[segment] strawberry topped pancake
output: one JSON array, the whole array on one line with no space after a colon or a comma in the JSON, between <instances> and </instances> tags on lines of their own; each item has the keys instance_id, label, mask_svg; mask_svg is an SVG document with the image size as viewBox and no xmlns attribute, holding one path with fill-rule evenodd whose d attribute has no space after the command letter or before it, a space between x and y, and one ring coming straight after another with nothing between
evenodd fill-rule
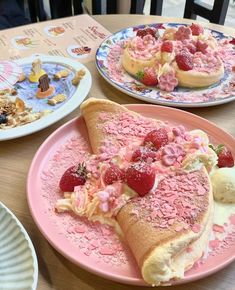
<instances>
[{"instance_id":1,"label":"strawberry topped pancake","mask_svg":"<svg viewBox=\"0 0 235 290\"><path fill-rule=\"evenodd\" d=\"M218 52L218 44L216 39L208 32L204 31L203 27L198 24L193 24L190 26L180 26L177 28L172 27L165 29L163 35L159 35L158 30L153 28L138 29L135 36L125 42L122 58L122 65L127 72L137 78L144 84L148 86L156 86L165 91L172 92L177 85L192 88L208 87L220 81L224 74L224 66Z\"/></svg>"},{"instance_id":2,"label":"strawberry topped pancake","mask_svg":"<svg viewBox=\"0 0 235 290\"><path fill-rule=\"evenodd\" d=\"M160 49L161 43L156 39L155 34L155 30L149 28L146 29L146 33L141 31L137 32L137 36L129 41L126 45L123 53L122 60L122 64L126 71L132 75L135 76L144 69L148 67L152 68L156 66L156 54Z\"/></svg>"},{"instance_id":3,"label":"strawberry topped pancake","mask_svg":"<svg viewBox=\"0 0 235 290\"><path fill-rule=\"evenodd\" d=\"M208 173L215 165L217 161L217 155L209 146L209 141L206 133L200 130L187 131L183 126L171 126L161 121L144 117L122 106L107 100L89 99L81 105L81 112L86 124L93 153L89 155L85 162L68 168L61 178L59 186L65 197L58 200L55 206L58 212L72 211L79 216L113 226L128 244L137 262L144 280L151 285L163 285L173 279L179 279L184 276L184 272L192 266L196 260L200 258L205 250L212 224L213 208L213 198L210 180Z\"/></svg>"}]
</instances>

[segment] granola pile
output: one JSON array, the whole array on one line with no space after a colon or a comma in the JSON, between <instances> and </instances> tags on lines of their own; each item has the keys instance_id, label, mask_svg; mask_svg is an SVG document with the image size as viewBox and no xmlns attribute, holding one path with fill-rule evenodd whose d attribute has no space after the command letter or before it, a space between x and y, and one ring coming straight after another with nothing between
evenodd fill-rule
<instances>
[{"instance_id":1,"label":"granola pile","mask_svg":"<svg viewBox=\"0 0 235 290\"><path fill-rule=\"evenodd\" d=\"M0 129L6 129L13 128L19 126L21 126L39 119L44 116L50 113L52 111L46 110L37 112L33 112L32 108L26 106L23 100L22 100L17 96L17 92L14 90L3 90L5 91L0 91Z\"/></svg>"}]
</instances>

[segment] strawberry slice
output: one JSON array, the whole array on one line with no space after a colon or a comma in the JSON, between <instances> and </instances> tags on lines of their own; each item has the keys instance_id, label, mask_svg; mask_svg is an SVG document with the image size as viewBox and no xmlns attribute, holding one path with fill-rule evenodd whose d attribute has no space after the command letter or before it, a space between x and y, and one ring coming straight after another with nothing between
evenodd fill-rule
<instances>
[{"instance_id":1,"label":"strawberry slice","mask_svg":"<svg viewBox=\"0 0 235 290\"><path fill-rule=\"evenodd\" d=\"M104 174L104 177L103 177L105 184L110 185L120 180L121 181L123 181L125 176L125 175L124 171L120 169L117 165L113 164L111 164L110 167L107 168Z\"/></svg>"},{"instance_id":2,"label":"strawberry slice","mask_svg":"<svg viewBox=\"0 0 235 290\"><path fill-rule=\"evenodd\" d=\"M219 168L228 167L233 167L234 165L234 159L231 151L222 144L220 144L215 148L211 145L208 146L213 149L216 153L218 157L218 161L217 165Z\"/></svg>"},{"instance_id":3,"label":"strawberry slice","mask_svg":"<svg viewBox=\"0 0 235 290\"><path fill-rule=\"evenodd\" d=\"M82 162L82 164L78 164L78 166L72 166L65 171L60 180L59 185L60 189L64 192L73 192L75 186L84 185L86 181L87 177L87 171L85 166Z\"/></svg>"},{"instance_id":4,"label":"strawberry slice","mask_svg":"<svg viewBox=\"0 0 235 290\"><path fill-rule=\"evenodd\" d=\"M137 74L137 79L143 83L144 85L149 86L156 86L158 83L157 75L154 69L152 68L145 68L144 71L139 71Z\"/></svg>"},{"instance_id":5,"label":"strawberry slice","mask_svg":"<svg viewBox=\"0 0 235 290\"><path fill-rule=\"evenodd\" d=\"M154 130L148 133L145 138L144 140L144 144L146 145L149 144L154 146L157 150L166 145L169 141L167 132L165 128L161 128Z\"/></svg>"},{"instance_id":6,"label":"strawberry slice","mask_svg":"<svg viewBox=\"0 0 235 290\"><path fill-rule=\"evenodd\" d=\"M184 71L192 70L193 68L193 62L192 58L189 53L185 52L183 52L176 55L176 62L179 68Z\"/></svg>"},{"instance_id":7,"label":"strawberry slice","mask_svg":"<svg viewBox=\"0 0 235 290\"><path fill-rule=\"evenodd\" d=\"M153 162L156 158L156 152L151 149L153 148L141 146L133 152L132 159L133 162L142 161L148 161L146 160L151 159Z\"/></svg>"},{"instance_id":8,"label":"strawberry slice","mask_svg":"<svg viewBox=\"0 0 235 290\"><path fill-rule=\"evenodd\" d=\"M144 196L153 188L155 181L155 173L151 166L146 163L142 162L137 162L139 163L135 163L128 168L126 172L126 182L128 186L136 192L137 192L140 197Z\"/></svg>"}]
</instances>

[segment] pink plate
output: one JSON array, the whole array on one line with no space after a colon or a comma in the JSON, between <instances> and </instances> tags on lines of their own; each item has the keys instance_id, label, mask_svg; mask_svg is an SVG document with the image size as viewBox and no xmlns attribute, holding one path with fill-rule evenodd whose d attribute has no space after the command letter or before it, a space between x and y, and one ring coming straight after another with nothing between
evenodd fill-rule
<instances>
[{"instance_id":1,"label":"pink plate","mask_svg":"<svg viewBox=\"0 0 235 290\"><path fill-rule=\"evenodd\" d=\"M82 138L87 139L86 127L82 117L70 121L58 129L41 145L34 158L29 171L27 187L28 195L28 201L31 213L37 225L42 233L54 248L67 258L76 264L89 271L98 275L118 282L135 285L146 285L142 279L140 273L132 256L128 249L120 243L114 233L107 228L103 229L90 224L74 215L67 213L56 213L54 210L55 201L61 197L59 191L56 187L58 183L53 180L52 172L58 172L59 169L62 175L64 171L63 165L60 166L60 157L58 152L69 151L64 153L68 164L72 164L74 158L73 154L77 154L76 149L68 145L65 150L65 146L71 139ZM168 121L172 124L182 124L188 129L201 129L208 133L211 141L218 144L222 142L235 153L235 139L230 135L211 123L195 115L179 110L171 108L152 105L128 105L128 108L149 117L156 117L161 120ZM202 278L216 272L230 263L235 259L235 243L232 243L229 247L214 255L210 255L197 267L193 268L185 274L185 278L171 284L182 284ZM58 164L57 168L54 166L51 172L48 168L49 164ZM56 184L53 188L52 184Z\"/></svg>"}]
</instances>

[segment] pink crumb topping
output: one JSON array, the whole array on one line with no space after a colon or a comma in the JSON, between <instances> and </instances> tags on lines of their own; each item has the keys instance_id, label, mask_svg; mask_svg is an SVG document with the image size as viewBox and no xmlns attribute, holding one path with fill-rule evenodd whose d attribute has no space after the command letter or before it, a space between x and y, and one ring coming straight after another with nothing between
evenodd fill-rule
<instances>
[{"instance_id":1,"label":"pink crumb topping","mask_svg":"<svg viewBox=\"0 0 235 290\"><path fill-rule=\"evenodd\" d=\"M154 227L166 228L177 222L181 224L176 226L175 230L179 231L189 227L195 232L199 232L201 230L200 225L194 223L193 221L200 216L201 211L205 210L208 205L208 200L200 193L201 189L197 187L199 183L204 187L206 193L209 188L208 181L203 174L197 171L188 174L182 173L176 173L165 177L159 184L155 191L143 197L135 197L132 201L140 213L138 214L144 219L148 218ZM200 208L196 205L200 203Z\"/></svg>"},{"instance_id":2,"label":"pink crumb topping","mask_svg":"<svg viewBox=\"0 0 235 290\"><path fill-rule=\"evenodd\" d=\"M192 231L196 233L199 233L201 229L201 228L200 224L194 224L192 227Z\"/></svg>"},{"instance_id":3,"label":"pink crumb topping","mask_svg":"<svg viewBox=\"0 0 235 290\"><path fill-rule=\"evenodd\" d=\"M207 53L205 54L201 52L196 52L193 56L194 69L192 70L199 72L203 72L208 73L217 71L221 65L221 63L218 57L216 57L215 53Z\"/></svg>"},{"instance_id":4,"label":"pink crumb topping","mask_svg":"<svg viewBox=\"0 0 235 290\"><path fill-rule=\"evenodd\" d=\"M225 231L223 226L222 226L215 224L213 226L213 230L214 232L223 233Z\"/></svg>"},{"instance_id":5,"label":"pink crumb topping","mask_svg":"<svg viewBox=\"0 0 235 290\"><path fill-rule=\"evenodd\" d=\"M131 55L132 56L136 58L145 59L149 59L153 57L157 52L160 48L161 44L159 41L156 41L156 38L148 34L147 36L141 37L137 36L132 39L131 40L128 48Z\"/></svg>"},{"instance_id":6,"label":"pink crumb topping","mask_svg":"<svg viewBox=\"0 0 235 290\"><path fill-rule=\"evenodd\" d=\"M235 225L235 214L233 215L231 215L229 219L231 224L234 225Z\"/></svg>"},{"instance_id":7,"label":"pink crumb topping","mask_svg":"<svg viewBox=\"0 0 235 290\"><path fill-rule=\"evenodd\" d=\"M213 250L219 247L219 246L221 242L217 239L209 241L209 247Z\"/></svg>"}]
</instances>

